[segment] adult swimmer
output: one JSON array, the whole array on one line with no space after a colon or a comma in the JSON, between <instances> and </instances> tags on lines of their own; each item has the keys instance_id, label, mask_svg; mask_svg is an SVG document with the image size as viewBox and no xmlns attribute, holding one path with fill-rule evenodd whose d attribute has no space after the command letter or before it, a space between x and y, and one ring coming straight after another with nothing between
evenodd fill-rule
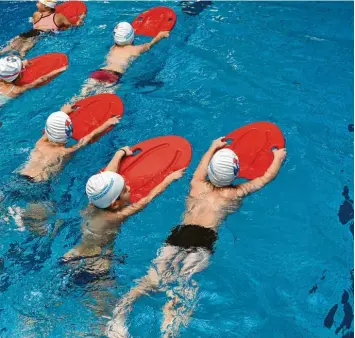
<instances>
[{"instance_id":1,"label":"adult swimmer","mask_svg":"<svg viewBox=\"0 0 355 338\"><path fill-rule=\"evenodd\" d=\"M117 84L131 63L141 55L149 50L157 43L164 38L166 38L170 35L168 31L163 31L157 34L150 42L139 45L134 45L134 28L127 22L120 22L114 29L114 44L107 55L105 66L91 73L90 77L83 86L80 95L73 98L73 102L92 94L108 93L114 93Z\"/></svg>"},{"instance_id":2,"label":"adult swimmer","mask_svg":"<svg viewBox=\"0 0 355 338\"><path fill-rule=\"evenodd\" d=\"M242 184L233 187L232 183L239 173L239 161L237 156L231 149L220 149L227 144L220 138L214 141L203 157L193 176L182 224L174 228L161 249L159 255L155 260L145 276L138 280L137 286L131 289L121 300L114 311L113 318L108 322L106 333L109 338L128 336L125 319L133 304L140 296L155 291L164 291L170 299L164 307L164 318L161 328L164 337L176 337L182 323L186 325L192 313L192 309L186 308L187 302L194 303L198 287L195 281L189 282L192 276L206 268L214 248L220 223L240 206L242 199L251 193L259 190L275 178L286 155L286 149L273 150L274 158L272 163L263 176ZM169 284L175 285L168 289Z\"/></svg>"},{"instance_id":3,"label":"adult swimmer","mask_svg":"<svg viewBox=\"0 0 355 338\"><path fill-rule=\"evenodd\" d=\"M32 15L33 29L21 34L10 41L7 47L0 51L0 54L17 51L21 57L24 57L29 50L37 43L41 35L46 32L56 32L60 30L64 30L69 28L72 26L70 22L63 14L57 13L55 11L56 0L39 0L36 5L38 10ZM78 20L77 25L82 24L83 20L83 15Z\"/></svg>"}]
</instances>

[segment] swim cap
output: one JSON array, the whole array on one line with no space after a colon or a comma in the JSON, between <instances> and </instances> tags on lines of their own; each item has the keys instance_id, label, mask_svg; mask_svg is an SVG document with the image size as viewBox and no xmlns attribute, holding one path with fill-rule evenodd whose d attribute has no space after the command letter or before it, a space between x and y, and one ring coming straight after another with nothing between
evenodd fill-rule
<instances>
[{"instance_id":1,"label":"swim cap","mask_svg":"<svg viewBox=\"0 0 355 338\"><path fill-rule=\"evenodd\" d=\"M208 176L212 184L218 187L228 186L232 184L233 180L237 177L239 170L239 161L237 155L230 149L226 148L217 151L213 156L208 166Z\"/></svg>"},{"instance_id":2,"label":"swim cap","mask_svg":"<svg viewBox=\"0 0 355 338\"><path fill-rule=\"evenodd\" d=\"M19 75L21 71L22 67L22 62L20 58L16 56L6 56L8 57L1 58L0 61L0 79L1 79L7 82L11 82L15 80Z\"/></svg>"},{"instance_id":3,"label":"swim cap","mask_svg":"<svg viewBox=\"0 0 355 338\"><path fill-rule=\"evenodd\" d=\"M132 44L132 43L134 39L134 30L132 26L127 22L119 22L121 23L117 24L114 30L114 39L116 44L122 46Z\"/></svg>"},{"instance_id":4,"label":"swim cap","mask_svg":"<svg viewBox=\"0 0 355 338\"><path fill-rule=\"evenodd\" d=\"M54 9L56 4L56 0L40 0L38 1L44 5L44 6Z\"/></svg>"},{"instance_id":5,"label":"swim cap","mask_svg":"<svg viewBox=\"0 0 355 338\"><path fill-rule=\"evenodd\" d=\"M123 189L125 183L123 177L116 173L109 171L105 171L98 174L91 176L86 185L86 193L89 199L89 201L97 207L103 209L109 207L120 195Z\"/></svg>"},{"instance_id":6,"label":"swim cap","mask_svg":"<svg viewBox=\"0 0 355 338\"><path fill-rule=\"evenodd\" d=\"M48 118L46 122L45 131L46 135L50 141L57 143L66 143L68 139L72 136L72 123L70 117L65 113L61 111L57 111L59 112L52 113Z\"/></svg>"}]
</instances>

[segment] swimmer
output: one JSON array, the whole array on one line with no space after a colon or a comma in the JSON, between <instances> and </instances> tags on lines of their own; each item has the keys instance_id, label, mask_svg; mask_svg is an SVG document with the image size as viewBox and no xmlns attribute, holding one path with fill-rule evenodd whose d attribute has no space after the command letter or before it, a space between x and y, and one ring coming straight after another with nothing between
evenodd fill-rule
<instances>
[{"instance_id":1,"label":"swimmer","mask_svg":"<svg viewBox=\"0 0 355 338\"><path fill-rule=\"evenodd\" d=\"M26 60L22 61L19 57L15 56L8 56L0 59L0 107L12 98L14 98L22 94L26 91L35 87L47 81L54 76L66 70L67 66L63 67L37 79L37 80L30 84L24 85L16 85L17 81L21 78L21 74L30 61Z\"/></svg>"},{"instance_id":2,"label":"swimmer","mask_svg":"<svg viewBox=\"0 0 355 338\"><path fill-rule=\"evenodd\" d=\"M206 268L210 257L214 251L214 245L218 236L218 229L221 222L241 205L241 200L252 192L256 192L275 178L286 155L286 149L273 150L274 158L272 163L264 175L248 182L233 186L232 184L238 174L239 168L239 161L237 156L231 149L221 149L227 144L220 138L213 142L211 146L202 159L192 178L190 190L182 223L174 228L161 249L159 255L154 261L146 276L137 281L137 285L128 292L121 300L113 313L113 318L107 323L106 336L111 337L128 337L128 331L125 325L125 317L131 309L133 303L141 296L153 292L161 291L165 292L169 300L163 308L164 317L161 329L163 337L177 337L181 324L187 325L195 304L198 287L195 281L191 280L192 276Z\"/></svg>"},{"instance_id":3,"label":"swimmer","mask_svg":"<svg viewBox=\"0 0 355 338\"><path fill-rule=\"evenodd\" d=\"M84 147L103 133L108 128L119 123L120 118L116 117L112 117L92 132L78 141L75 145L66 148L66 143L72 137L73 127L69 114L75 110L75 105L65 104L60 111L51 114L48 118L46 122L44 135L38 140L30 155L30 159L19 173L31 181L36 182L41 182L46 181L53 177L63 168L66 163L76 152Z\"/></svg>"},{"instance_id":4,"label":"swimmer","mask_svg":"<svg viewBox=\"0 0 355 338\"><path fill-rule=\"evenodd\" d=\"M3 49L0 54L3 54L7 52L11 52L15 51L19 53L21 57L24 57L29 50L36 44L40 36L45 32L55 32L59 30L64 30L69 28L72 26L70 22L63 14L57 13L55 11L56 0L39 0L36 5L38 10L33 15L32 20L33 24L33 28L26 32L21 34L10 41L8 46ZM82 24L83 17L80 17L77 24Z\"/></svg>"},{"instance_id":5,"label":"swimmer","mask_svg":"<svg viewBox=\"0 0 355 338\"><path fill-rule=\"evenodd\" d=\"M182 177L184 169L176 171L170 174L145 197L142 198L137 202L130 204L130 188L126 183L123 177L117 173L120 167L120 163L124 156L132 156L133 154L130 148L127 146L118 150L103 172L96 174L89 179L86 185L86 191L90 204L82 214L84 221L82 225L82 240L77 246L66 253L63 259L64 262L72 262L82 263L81 260L85 261L85 269L86 277L89 273L94 280L108 274L112 261L114 239L122 223L129 217L137 213L147 206L156 196L160 194L174 181Z\"/></svg>"},{"instance_id":6,"label":"swimmer","mask_svg":"<svg viewBox=\"0 0 355 338\"><path fill-rule=\"evenodd\" d=\"M163 31L157 34L157 36L152 39L151 42L139 45L133 45L134 39L134 28L127 22L121 22L114 28L114 40L115 44L111 48L106 58L106 65L98 70L94 71L84 85L82 89L81 94L77 97L73 98L74 102L89 95L104 93L112 93L116 90L115 86L118 82L131 63L142 54L148 51L157 43L164 38L166 38L170 35L168 31Z\"/></svg>"},{"instance_id":7,"label":"swimmer","mask_svg":"<svg viewBox=\"0 0 355 338\"><path fill-rule=\"evenodd\" d=\"M72 135L73 128L70 118L70 113L74 111L74 106L67 104L62 107L60 111L53 113L49 116L46 122L44 135L38 140L30 155L29 161L24 166L15 177L6 189L6 196L10 199L16 200L16 194L21 190L21 199L25 200L26 204L20 207L13 205L8 208L9 214L14 220L17 226L22 230L27 228L34 233L41 235L46 234L46 230L45 225L49 216L55 214L55 209L51 197L52 189L49 180L58 173L77 151L83 148L93 140L97 140L102 135L105 130L111 126L116 125L119 121L119 117L112 117L99 127L70 147L66 147L66 143Z\"/></svg>"}]
</instances>

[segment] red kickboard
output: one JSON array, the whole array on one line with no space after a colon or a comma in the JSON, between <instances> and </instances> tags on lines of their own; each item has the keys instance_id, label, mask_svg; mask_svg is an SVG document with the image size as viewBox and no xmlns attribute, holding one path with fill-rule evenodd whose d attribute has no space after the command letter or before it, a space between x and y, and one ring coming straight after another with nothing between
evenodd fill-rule
<instances>
[{"instance_id":1,"label":"red kickboard","mask_svg":"<svg viewBox=\"0 0 355 338\"><path fill-rule=\"evenodd\" d=\"M76 140L79 140L93 131L100 126L110 118L114 116L118 116L122 117L124 112L124 106L122 101L116 94L99 94L79 101L75 103L76 110L69 115L73 125L73 133L72 137ZM113 128L113 126L106 130L103 134L105 134Z\"/></svg>"},{"instance_id":2,"label":"red kickboard","mask_svg":"<svg viewBox=\"0 0 355 338\"><path fill-rule=\"evenodd\" d=\"M66 17L67 17L71 24L75 26L80 25L80 22L83 20L87 13L87 7L85 3L81 1L69 1L64 3L63 3L55 7L56 13L58 13L62 14Z\"/></svg>"},{"instance_id":3,"label":"red kickboard","mask_svg":"<svg viewBox=\"0 0 355 338\"><path fill-rule=\"evenodd\" d=\"M272 150L274 148L285 148L285 140L282 132L275 124L268 122L257 122L245 126L234 131L227 135L225 139L233 141L226 147L231 149L238 155L240 167L239 177L249 179L254 179L263 175L271 164L274 158Z\"/></svg>"},{"instance_id":4,"label":"red kickboard","mask_svg":"<svg viewBox=\"0 0 355 338\"><path fill-rule=\"evenodd\" d=\"M135 34L147 36L154 37L161 31L171 31L175 25L177 17L175 12L171 9L167 7L156 7L142 13L135 18L132 24L135 31Z\"/></svg>"},{"instance_id":5,"label":"red kickboard","mask_svg":"<svg viewBox=\"0 0 355 338\"><path fill-rule=\"evenodd\" d=\"M41 77L65 66L68 66L68 58L65 54L61 53L50 53L48 54L42 55L35 58L29 60L29 64L22 73L20 78L17 82L18 86L30 84ZM59 75L59 73L47 81L41 84L41 86L51 81L55 77Z\"/></svg>"},{"instance_id":6,"label":"red kickboard","mask_svg":"<svg viewBox=\"0 0 355 338\"><path fill-rule=\"evenodd\" d=\"M189 142L185 139L179 136L163 136L144 141L136 145L131 148L133 152L140 150L137 155L125 157L121 163L119 173L124 177L127 184L131 190L131 202L133 203L148 195L150 191L165 179L170 173L188 166L191 160L192 154L192 148Z\"/></svg>"}]
</instances>

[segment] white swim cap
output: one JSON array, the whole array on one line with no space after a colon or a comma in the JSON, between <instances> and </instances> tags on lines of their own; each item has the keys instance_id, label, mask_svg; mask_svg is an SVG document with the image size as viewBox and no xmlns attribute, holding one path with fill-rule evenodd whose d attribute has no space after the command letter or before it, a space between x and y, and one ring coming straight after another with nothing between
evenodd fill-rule
<instances>
[{"instance_id":1,"label":"white swim cap","mask_svg":"<svg viewBox=\"0 0 355 338\"><path fill-rule=\"evenodd\" d=\"M56 0L40 0L38 1L44 5L44 6L54 9L56 5Z\"/></svg>"},{"instance_id":2,"label":"white swim cap","mask_svg":"<svg viewBox=\"0 0 355 338\"><path fill-rule=\"evenodd\" d=\"M239 161L237 155L230 149L226 148L217 151L213 156L208 166L208 176L212 184L218 187L228 186L232 184L233 180L237 177L239 170Z\"/></svg>"},{"instance_id":3,"label":"white swim cap","mask_svg":"<svg viewBox=\"0 0 355 338\"><path fill-rule=\"evenodd\" d=\"M126 22L119 22L121 23L117 24L114 30L114 39L116 44L122 46L132 44L132 43L134 39L134 30L130 23Z\"/></svg>"},{"instance_id":4,"label":"white swim cap","mask_svg":"<svg viewBox=\"0 0 355 338\"><path fill-rule=\"evenodd\" d=\"M72 136L72 123L70 117L65 113L61 111L53 113L47 118L45 129L45 133L49 140L56 143L66 143L68 139Z\"/></svg>"},{"instance_id":5,"label":"white swim cap","mask_svg":"<svg viewBox=\"0 0 355 338\"><path fill-rule=\"evenodd\" d=\"M98 174L91 176L86 185L86 193L89 199L89 201L97 207L103 209L109 207L120 195L123 189L125 184L124 180L122 176L116 173L109 171L105 171Z\"/></svg>"},{"instance_id":6,"label":"white swim cap","mask_svg":"<svg viewBox=\"0 0 355 338\"><path fill-rule=\"evenodd\" d=\"M22 67L22 62L20 58L16 56L6 56L8 57L1 58L0 61L0 79L1 79L7 82L11 82L15 80L19 75L21 71Z\"/></svg>"}]
</instances>

